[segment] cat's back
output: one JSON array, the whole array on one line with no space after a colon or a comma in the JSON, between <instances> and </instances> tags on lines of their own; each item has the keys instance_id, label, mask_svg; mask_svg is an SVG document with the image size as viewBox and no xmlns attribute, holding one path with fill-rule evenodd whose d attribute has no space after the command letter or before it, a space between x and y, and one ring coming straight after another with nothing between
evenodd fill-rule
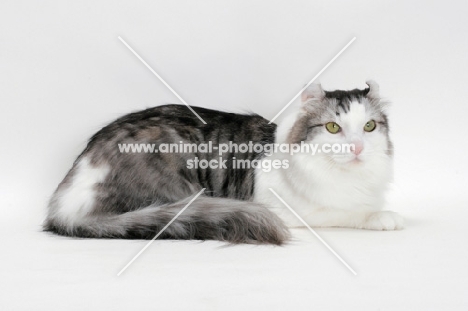
<instances>
[{"instance_id":1,"label":"cat's back","mask_svg":"<svg viewBox=\"0 0 468 311\"><path fill-rule=\"evenodd\" d=\"M90 140L87 150L102 142L110 143L132 141L170 143L181 138L185 141L198 143L210 141L214 144L232 142L239 143L251 141L273 142L277 125L268 123L266 119L256 114L242 114L226 112L197 107L191 107L205 122L204 124L187 106L171 104L151 108L125 115L106 126L96 133Z\"/></svg>"}]
</instances>

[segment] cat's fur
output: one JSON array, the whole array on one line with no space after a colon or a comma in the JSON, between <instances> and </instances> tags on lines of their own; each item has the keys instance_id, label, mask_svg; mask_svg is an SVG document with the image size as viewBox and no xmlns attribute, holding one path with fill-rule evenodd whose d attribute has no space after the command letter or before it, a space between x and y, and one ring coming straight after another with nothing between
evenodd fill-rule
<instances>
[{"instance_id":1,"label":"cat's fur","mask_svg":"<svg viewBox=\"0 0 468 311\"><path fill-rule=\"evenodd\" d=\"M183 105L160 106L124 116L105 127L94 135L65 178L59 185L50 202L44 229L68 236L103 238L151 239L175 216L196 193L205 188L204 194L196 199L164 232L159 238L182 239L213 239L235 243L264 243L281 244L289 238L288 226L297 226L298 222L267 188L272 188L312 226L339 226L383 230L402 228L402 219L392 212L381 212L384 191L391 178L392 158L392 146L388 134L388 120L375 83L369 82L370 88L363 90L324 92L320 85L312 85L303 93L301 109L278 128L259 115L242 115L192 107L207 122L206 126ZM214 145L231 141L238 144L252 142L267 144L275 143L275 136L277 142L296 143L357 142L363 151L359 155L299 154L294 155L274 154L268 159L287 159L290 164L290 169L276 169L267 173L259 169L232 169L232 161L226 161L228 169L189 169L186 164L188 159L219 159L218 153L121 153L117 144L148 143L158 145L165 143L205 143L211 140ZM224 153L223 159L267 160L264 153ZM333 121L342 125L343 133L330 135L324 128L324 124ZM376 130L370 133L362 131L364 124L371 119L379 122Z\"/></svg>"}]
</instances>

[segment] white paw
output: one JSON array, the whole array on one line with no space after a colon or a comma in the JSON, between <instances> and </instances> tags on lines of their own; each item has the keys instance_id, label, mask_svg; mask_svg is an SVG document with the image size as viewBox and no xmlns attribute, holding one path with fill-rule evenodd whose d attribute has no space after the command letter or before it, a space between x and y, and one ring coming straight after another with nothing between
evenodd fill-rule
<instances>
[{"instance_id":1,"label":"white paw","mask_svg":"<svg viewBox=\"0 0 468 311\"><path fill-rule=\"evenodd\" d=\"M394 212L388 211L383 211L381 212L377 212L370 215L367 219L363 226L364 229L377 230L400 230L404 228L404 219L398 214Z\"/></svg>"}]
</instances>

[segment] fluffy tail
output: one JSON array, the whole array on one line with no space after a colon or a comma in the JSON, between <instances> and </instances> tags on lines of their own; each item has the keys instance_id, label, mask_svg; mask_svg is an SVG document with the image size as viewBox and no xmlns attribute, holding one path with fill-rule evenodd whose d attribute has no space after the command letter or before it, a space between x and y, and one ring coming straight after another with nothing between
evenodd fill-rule
<instances>
[{"instance_id":1,"label":"fluffy tail","mask_svg":"<svg viewBox=\"0 0 468 311\"><path fill-rule=\"evenodd\" d=\"M282 221L272 212L262 205L257 203L220 198L198 197L158 238L163 239L183 239L216 240L225 241L233 243L270 244L282 245L289 237L288 230ZM181 209L188 203L188 199L177 203L161 206L151 206L138 210L118 215L89 215L72 222L65 221L49 216L44 225L44 230L68 236L93 238L151 239L172 220Z\"/></svg>"}]
</instances>

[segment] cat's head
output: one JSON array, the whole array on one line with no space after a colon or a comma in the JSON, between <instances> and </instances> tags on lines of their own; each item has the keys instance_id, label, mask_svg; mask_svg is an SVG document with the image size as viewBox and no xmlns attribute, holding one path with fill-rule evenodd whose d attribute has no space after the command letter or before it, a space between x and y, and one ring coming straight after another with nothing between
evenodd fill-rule
<instances>
[{"instance_id":1,"label":"cat's head","mask_svg":"<svg viewBox=\"0 0 468 311\"><path fill-rule=\"evenodd\" d=\"M337 90L333 91L324 91L320 84L311 84L301 95L301 110L292 127L287 137L287 142L292 144L305 142L322 146L326 144L337 146L354 145L353 150L347 152L345 147L340 147L341 151L315 154L340 165L356 165L381 158L391 159L392 155L392 144L389 137L389 129L388 120L385 110L387 103L382 100L379 95L379 86L373 81L367 81L368 88L362 90L356 89L348 91ZM340 148L335 147L335 151Z\"/></svg>"}]
</instances>

